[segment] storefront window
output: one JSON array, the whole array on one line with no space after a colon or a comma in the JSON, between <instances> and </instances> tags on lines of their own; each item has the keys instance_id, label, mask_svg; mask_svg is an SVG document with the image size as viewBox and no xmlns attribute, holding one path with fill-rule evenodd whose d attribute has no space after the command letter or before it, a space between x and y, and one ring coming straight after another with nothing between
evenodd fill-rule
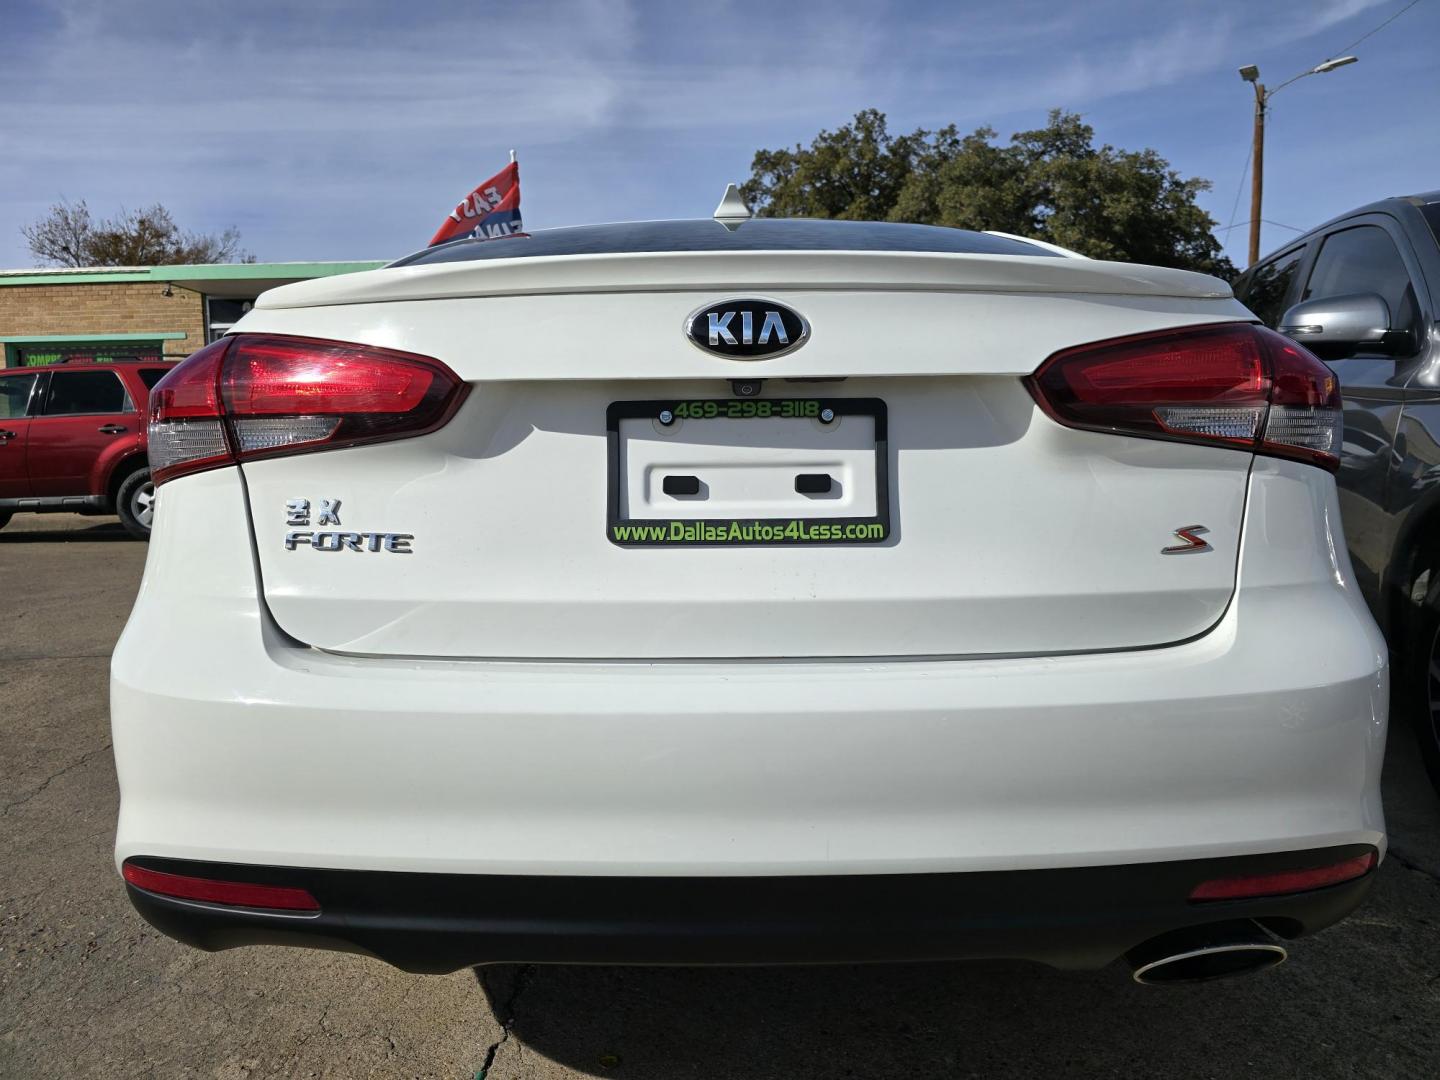
<instances>
[{"instance_id":1,"label":"storefront window","mask_svg":"<svg viewBox=\"0 0 1440 1080\"><path fill-rule=\"evenodd\" d=\"M109 363L121 361L164 362L161 342L98 342L81 344L55 344L49 343L33 345L19 344L12 346L10 366L29 367L61 363Z\"/></svg>"},{"instance_id":2,"label":"storefront window","mask_svg":"<svg viewBox=\"0 0 1440 1080\"><path fill-rule=\"evenodd\" d=\"M207 297L207 344L225 335L238 320L253 307L254 299Z\"/></svg>"}]
</instances>

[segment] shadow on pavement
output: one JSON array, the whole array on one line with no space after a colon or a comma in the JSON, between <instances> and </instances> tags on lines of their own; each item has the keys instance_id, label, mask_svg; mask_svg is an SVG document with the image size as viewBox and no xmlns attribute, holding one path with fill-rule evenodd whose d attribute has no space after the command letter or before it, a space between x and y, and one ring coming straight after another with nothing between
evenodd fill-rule
<instances>
[{"instance_id":1,"label":"shadow on pavement","mask_svg":"<svg viewBox=\"0 0 1440 1080\"><path fill-rule=\"evenodd\" d=\"M142 542L130 536L116 520L80 527L54 528L17 528L15 522L0 530L0 544L50 543L112 541Z\"/></svg>"},{"instance_id":2,"label":"shadow on pavement","mask_svg":"<svg viewBox=\"0 0 1440 1080\"><path fill-rule=\"evenodd\" d=\"M1100 972L1064 972L1033 965L992 963L724 969L495 966L475 971L504 1035L491 1049L492 1075L561 1076L576 1073L627 1080L713 1080L960 1077L1041 1079L1055 1077L1429 1077L1440 1050L1440 876L1419 865L1440 862L1440 807L1418 764L1418 748L1402 723L1392 730L1385 781L1392 850L1366 903L1346 923L1291 944L1291 961L1270 972L1232 981L1170 988L1139 988L1120 962Z\"/></svg>"},{"instance_id":3,"label":"shadow on pavement","mask_svg":"<svg viewBox=\"0 0 1440 1080\"><path fill-rule=\"evenodd\" d=\"M1160 990L1136 987L1123 966L1082 974L992 963L790 969L533 968L514 995L515 969L487 973L485 987L498 1019L511 1018L505 1047L529 1063L535 1053L583 1074L653 1080L775 1077L787 1080L895 1077L1049 1077L1407 1076L1434 1047L1419 1008L1404 1026L1421 1028L1406 1054L1399 1016L1376 1006L1365 968L1350 971L1342 986L1321 978L1302 946L1289 966L1245 980ZM1384 1062L1372 1056L1381 1030L1401 1054ZM514 1075L514 1063L500 1059L495 1075ZM1375 1071L1349 1069L1364 1058ZM523 1075L549 1075L532 1065Z\"/></svg>"}]
</instances>

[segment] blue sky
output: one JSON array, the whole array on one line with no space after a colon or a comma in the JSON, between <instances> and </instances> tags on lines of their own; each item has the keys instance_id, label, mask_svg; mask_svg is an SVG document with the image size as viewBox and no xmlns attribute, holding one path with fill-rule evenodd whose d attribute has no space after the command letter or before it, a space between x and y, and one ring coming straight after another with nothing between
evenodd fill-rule
<instances>
[{"instance_id":1,"label":"blue sky","mask_svg":"<svg viewBox=\"0 0 1440 1080\"><path fill-rule=\"evenodd\" d=\"M0 268L32 265L19 230L59 197L84 198L99 215L161 200L187 228L209 231L235 224L261 261L398 257L423 245L449 208L518 149L527 226L709 214L727 181L745 179L754 150L803 142L872 105L889 114L892 130L990 124L1002 134L1040 125L1051 106L1082 112L1102 140L1126 148L1154 147L1180 171L1215 182L1204 203L1222 227L1231 221L1249 143L1253 97L1235 69L1256 62L1271 86L1328 58L1403 6L1408 0L1313 0L1212 3L1128 0L1008 0L998 3L650 3L637 0L291 3L190 0L0 0ZM1297 83L1276 96L1267 145L1265 218L1303 228L1372 198L1440 187L1440 0L1425 0L1355 50L1361 63ZM1243 263L1245 228L1222 233L1232 257ZM1261 245L1268 251L1293 233L1267 224ZM1233 221L1248 219L1248 186Z\"/></svg>"}]
</instances>

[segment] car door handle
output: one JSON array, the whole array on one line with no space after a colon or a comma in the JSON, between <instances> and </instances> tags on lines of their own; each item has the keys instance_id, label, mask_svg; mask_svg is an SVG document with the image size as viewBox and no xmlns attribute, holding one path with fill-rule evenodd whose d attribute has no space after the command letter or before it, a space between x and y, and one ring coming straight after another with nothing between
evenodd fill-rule
<instances>
[{"instance_id":1,"label":"car door handle","mask_svg":"<svg viewBox=\"0 0 1440 1080\"><path fill-rule=\"evenodd\" d=\"M124 425L112 424L107 424L102 426L97 430L101 433L110 434L120 434L125 432L129 429Z\"/></svg>"},{"instance_id":2,"label":"car door handle","mask_svg":"<svg viewBox=\"0 0 1440 1080\"><path fill-rule=\"evenodd\" d=\"M0 430L0 438L3 438L7 439L16 437L16 432L9 430Z\"/></svg>"}]
</instances>

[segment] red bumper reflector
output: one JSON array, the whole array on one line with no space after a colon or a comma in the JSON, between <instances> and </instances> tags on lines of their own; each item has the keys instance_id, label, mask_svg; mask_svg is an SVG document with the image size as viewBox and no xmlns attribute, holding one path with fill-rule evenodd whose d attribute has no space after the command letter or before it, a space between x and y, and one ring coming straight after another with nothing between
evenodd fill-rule
<instances>
[{"instance_id":1,"label":"red bumper reflector","mask_svg":"<svg viewBox=\"0 0 1440 1080\"><path fill-rule=\"evenodd\" d=\"M126 862L122 870L124 879L135 887L164 896L210 903L276 910L318 912L321 906L308 891L300 888L215 880L175 874L147 869Z\"/></svg>"},{"instance_id":2,"label":"red bumper reflector","mask_svg":"<svg viewBox=\"0 0 1440 1080\"><path fill-rule=\"evenodd\" d=\"M1258 875L1221 878L1204 882L1194 888L1188 897L1193 901L1205 901L1250 898L1301 892L1341 883L1361 877L1373 869L1377 861L1377 853L1371 852L1328 866Z\"/></svg>"}]
</instances>

